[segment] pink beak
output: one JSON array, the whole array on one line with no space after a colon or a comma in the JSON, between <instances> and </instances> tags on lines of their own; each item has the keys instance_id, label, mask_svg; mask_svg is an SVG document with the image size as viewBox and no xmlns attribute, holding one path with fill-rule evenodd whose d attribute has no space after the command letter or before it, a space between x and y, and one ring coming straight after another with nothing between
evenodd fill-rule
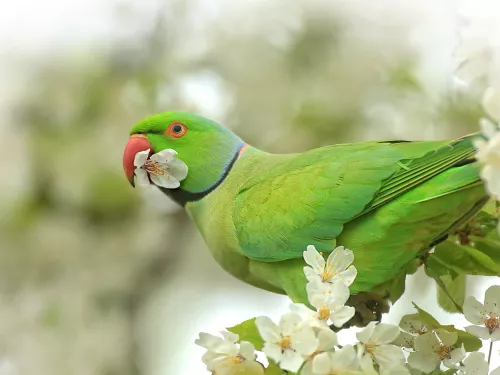
<instances>
[{"instance_id":1,"label":"pink beak","mask_svg":"<svg viewBox=\"0 0 500 375\"><path fill-rule=\"evenodd\" d=\"M126 176L132 186L135 187L134 177L135 177L134 173L135 169L134 163L135 155L139 152L144 151L150 149L150 155L153 154L152 146L148 141L145 135L141 134L133 134L130 138L125 148L123 156L123 165Z\"/></svg>"}]
</instances>

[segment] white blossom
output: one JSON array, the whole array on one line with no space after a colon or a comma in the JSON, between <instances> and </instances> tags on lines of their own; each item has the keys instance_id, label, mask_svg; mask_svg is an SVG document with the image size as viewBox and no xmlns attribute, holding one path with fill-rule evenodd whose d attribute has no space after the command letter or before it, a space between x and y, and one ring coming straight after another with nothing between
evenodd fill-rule
<instances>
[{"instance_id":1,"label":"white blossom","mask_svg":"<svg viewBox=\"0 0 500 375\"><path fill-rule=\"evenodd\" d=\"M356 268L351 264L354 259L354 255L352 251L341 246L335 248L325 261L321 253L319 253L313 245L309 245L303 255L305 261L310 267L304 267L304 273L309 282L318 282L333 283L338 280L340 280L348 286L352 284L357 274Z\"/></svg>"},{"instance_id":2,"label":"white blossom","mask_svg":"<svg viewBox=\"0 0 500 375\"><path fill-rule=\"evenodd\" d=\"M256 318L255 323L260 335L265 342L263 352L270 358L279 364L282 369L297 372L305 359L317 350L319 342L312 328L306 324L298 314L292 313L287 313L281 317L279 325L276 325L270 318L263 316Z\"/></svg>"},{"instance_id":3,"label":"white blossom","mask_svg":"<svg viewBox=\"0 0 500 375\"><path fill-rule=\"evenodd\" d=\"M488 375L489 366L485 358L484 353L478 352L471 352L463 362L463 366L459 366L459 375Z\"/></svg>"},{"instance_id":4,"label":"white blossom","mask_svg":"<svg viewBox=\"0 0 500 375\"><path fill-rule=\"evenodd\" d=\"M316 308L316 318L321 321L325 322L330 321L337 327L341 327L355 315L355 308L350 306L344 306L350 295L349 288L340 280L338 280L332 284L326 283L311 282L307 284L306 288L310 304Z\"/></svg>"},{"instance_id":5,"label":"white blossom","mask_svg":"<svg viewBox=\"0 0 500 375\"><path fill-rule=\"evenodd\" d=\"M204 347L207 351L202 358L203 362L207 365L207 370L215 372L221 375L234 375L244 373L250 375L264 375L263 367L255 361L255 348L250 342L242 341L238 347L237 343L239 336L230 332L221 332L222 338L206 333L201 332L199 338L194 342L198 345Z\"/></svg>"},{"instance_id":6,"label":"white blossom","mask_svg":"<svg viewBox=\"0 0 500 375\"><path fill-rule=\"evenodd\" d=\"M459 10L464 26L459 32L460 41L455 53L457 60L458 66L456 74L458 78L468 84L472 83L478 80L485 80L490 86L499 87L500 83L500 26L496 17L497 13L496 2L488 0L461 1L461 6Z\"/></svg>"},{"instance_id":7,"label":"white blossom","mask_svg":"<svg viewBox=\"0 0 500 375\"><path fill-rule=\"evenodd\" d=\"M476 155L477 160L483 164L480 174L482 179L485 183L486 189L491 196L497 199L500 199L500 133L497 127L488 120L482 119L480 123L484 136L488 139L475 139L474 144L477 150Z\"/></svg>"},{"instance_id":8,"label":"white blossom","mask_svg":"<svg viewBox=\"0 0 500 375\"><path fill-rule=\"evenodd\" d=\"M150 150L142 151L137 153L134 160L135 172L138 184L143 185L150 185L150 179L155 185L170 189L174 189L180 187L180 182L186 178L188 172L188 168L186 164L180 160L176 158L177 152L171 149L165 149L153 155L148 159Z\"/></svg>"},{"instance_id":9,"label":"white blossom","mask_svg":"<svg viewBox=\"0 0 500 375\"><path fill-rule=\"evenodd\" d=\"M359 367L356 356L356 351L352 345L346 345L341 349L331 352L325 352L318 354L309 362L305 365L300 374L301 375L326 375L335 374L339 375L344 374L350 374L358 371Z\"/></svg>"},{"instance_id":10,"label":"white blossom","mask_svg":"<svg viewBox=\"0 0 500 375\"><path fill-rule=\"evenodd\" d=\"M482 103L483 108L489 116L497 121L500 121L500 91L498 88L488 87L483 94Z\"/></svg>"},{"instance_id":11,"label":"white blossom","mask_svg":"<svg viewBox=\"0 0 500 375\"><path fill-rule=\"evenodd\" d=\"M316 375L316 372L313 371L313 362L317 356L327 352L333 351L334 347L338 345L336 333L328 328L316 328L315 330L318 341L318 346L316 350L307 358L306 362L302 368L300 374L303 375Z\"/></svg>"},{"instance_id":12,"label":"white blossom","mask_svg":"<svg viewBox=\"0 0 500 375\"><path fill-rule=\"evenodd\" d=\"M426 333L415 338L414 344L415 352L409 354L408 363L411 367L427 373L431 372L439 366L442 361L447 368L458 368L458 363L462 361L465 357L465 351L463 347L455 348L454 346L457 341L458 337L456 332L450 332L439 329L435 331Z\"/></svg>"},{"instance_id":13,"label":"white blossom","mask_svg":"<svg viewBox=\"0 0 500 375\"><path fill-rule=\"evenodd\" d=\"M360 363L361 370L363 375L412 375L407 367L403 363L399 362L386 364L383 366L379 367L379 372L375 371L374 364L372 358L366 356L361 358Z\"/></svg>"},{"instance_id":14,"label":"white blossom","mask_svg":"<svg viewBox=\"0 0 500 375\"><path fill-rule=\"evenodd\" d=\"M418 336L426 333L430 330L429 326L418 319L417 317L409 315L402 318L399 324L401 330L400 334L397 339L393 341L393 344L397 346L409 348L414 348L414 339Z\"/></svg>"},{"instance_id":15,"label":"white blossom","mask_svg":"<svg viewBox=\"0 0 500 375\"><path fill-rule=\"evenodd\" d=\"M484 305L471 296L466 299L463 306L464 314L467 320L476 325L465 327L468 332L473 334L482 339L490 339L494 341L500 340L500 285L495 285L488 288L485 294Z\"/></svg>"},{"instance_id":16,"label":"white blossom","mask_svg":"<svg viewBox=\"0 0 500 375\"><path fill-rule=\"evenodd\" d=\"M405 358L401 348L396 346L391 343L398 338L400 331L399 327L389 324L373 322L370 322L362 331L357 333L357 337L360 342L358 355L361 361L367 362L369 360L379 365L381 369L386 369L405 365Z\"/></svg>"}]
</instances>

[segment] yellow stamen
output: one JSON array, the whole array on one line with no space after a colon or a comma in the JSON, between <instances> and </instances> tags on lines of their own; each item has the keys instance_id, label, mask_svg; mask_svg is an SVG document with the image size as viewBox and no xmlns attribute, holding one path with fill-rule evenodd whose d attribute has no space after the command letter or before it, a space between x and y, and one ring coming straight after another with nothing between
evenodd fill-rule
<instances>
[{"instance_id":1,"label":"yellow stamen","mask_svg":"<svg viewBox=\"0 0 500 375\"><path fill-rule=\"evenodd\" d=\"M283 353L285 350L290 349L291 349L291 341L290 336L285 336L280 340L281 352Z\"/></svg>"},{"instance_id":2,"label":"yellow stamen","mask_svg":"<svg viewBox=\"0 0 500 375\"><path fill-rule=\"evenodd\" d=\"M151 174L153 174L161 176L167 175L168 177L170 174L170 168L167 164L152 160L147 160L144 165L145 170Z\"/></svg>"},{"instance_id":3,"label":"yellow stamen","mask_svg":"<svg viewBox=\"0 0 500 375\"><path fill-rule=\"evenodd\" d=\"M445 346L441 344L439 348L436 352L436 353L441 360L448 358L448 359L451 358L450 354L452 351L454 349L448 346Z\"/></svg>"},{"instance_id":4,"label":"yellow stamen","mask_svg":"<svg viewBox=\"0 0 500 375\"><path fill-rule=\"evenodd\" d=\"M338 274L335 272L328 273L326 270L321 273L321 277L323 281L327 281L336 275Z\"/></svg>"},{"instance_id":5,"label":"yellow stamen","mask_svg":"<svg viewBox=\"0 0 500 375\"><path fill-rule=\"evenodd\" d=\"M240 354L230 357L230 360L235 364L240 364L244 359L244 357Z\"/></svg>"},{"instance_id":6,"label":"yellow stamen","mask_svg":"<svg viewBox=\"0 0 500 375\"><path fill-rule=\"evenodd\" d=\"M321 320L328 320L330 315L330 309L328 309L325 305L318 310L318 318Z\"/></svg>"},{"instance_id":7,"label":"yellow stamen","mask_svg":"<svg viewBox=\"0 0 500 375\"><path fill-rule=\"evenodd\" d=\"M500 328L500 317L497 317L494 312L493 314L491 311L489 318L485 319L485 325L487 329L488 329L490 334L494 332L495 330Z\"/></svg>"}]
</instances>

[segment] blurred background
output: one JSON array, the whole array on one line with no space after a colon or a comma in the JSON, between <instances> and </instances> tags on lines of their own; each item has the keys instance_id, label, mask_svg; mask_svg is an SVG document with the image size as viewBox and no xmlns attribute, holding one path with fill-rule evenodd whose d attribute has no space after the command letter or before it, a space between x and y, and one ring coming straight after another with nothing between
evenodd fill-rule
<instances>
[{"instance_id":1,"label":"blurred background","mask_svg":"<svg viewBox=\"0 0 500 375\"><path fill-rule=\"evenodd\" d=\"M139 120L154 113L173 109L195 111L229 126L250 144L271 152L296 152L328 144L376 139L447 139L476 131L481 114L480 101L481 85L466 87L452 78L455 65L453 54L460 25L457 1L337 0L333 1L133 0L22 0L0 3L0 302L0 374L190 375L206 373L201 360L202 349L193 345L199 331L215 332L262 313L276 318L286 309L287 299L245 285L224 273L212 259L201 238L182 210L154 191L131 189L121 169L121 155L131 127ZM451 317L437 307L433 283L420 273L408 280L408 293L394 307L388 321L395 322L410 309L412 299L444 321ZM496 280L484 278L470 283L468 292L482 300L486 287Z\"/></svg>"}]
</instances>

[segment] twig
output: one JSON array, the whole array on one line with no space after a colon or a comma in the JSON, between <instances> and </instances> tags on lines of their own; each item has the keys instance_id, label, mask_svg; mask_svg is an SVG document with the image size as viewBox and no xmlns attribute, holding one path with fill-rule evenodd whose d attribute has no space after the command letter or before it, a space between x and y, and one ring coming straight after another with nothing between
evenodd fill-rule
<instances>
[{"instance_id":1,"label":"twig","mask_svg":"<svg viewBox=\"0 0 500 375\"><path fill-rule=\"evenodd\" d=\"M491 356L492 354L493 342L491 339L490 344L490 345L488 357L488 365L490 365Z\"/></svg>"}]
</instances>

